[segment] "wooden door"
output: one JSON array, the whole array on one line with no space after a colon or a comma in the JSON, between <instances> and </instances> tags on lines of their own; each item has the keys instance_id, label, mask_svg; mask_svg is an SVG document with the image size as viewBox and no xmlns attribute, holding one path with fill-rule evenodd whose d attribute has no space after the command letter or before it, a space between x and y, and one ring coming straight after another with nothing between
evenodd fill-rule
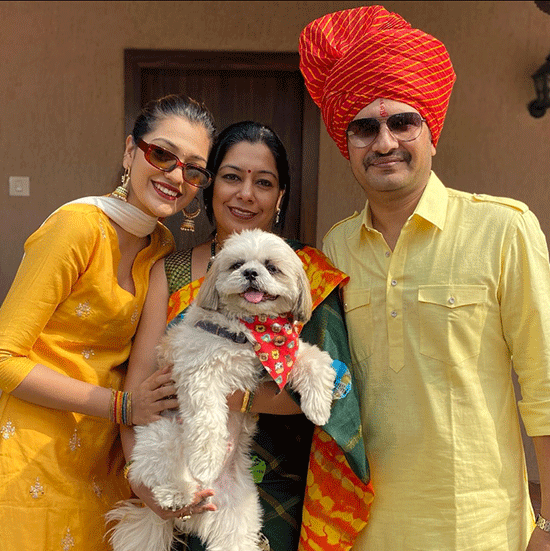
<instances>
[{"instance_id":1,"label":"wooden door","mask_svg":"<svg viewBox=\"0 0 550 551\"><path fill-rule=\"evenodd\" d=\"M212 52L187 52L136 50L125 50L126 87L125 95L126 135L131 132L133 122L142 106L149 100L171 93L183 93L204 102L213 114L218 130L240 120L254 120L272 126L287 148L291 170L291 183L290 200L283 235L315 245L316 229L319 122L318 110L307 94L298 66L298 53ZM179 231L180 215L167 220L179 248L185 248L205 240L212 230L204 215L197 219L197 228L194 234Z\"/></svg>"}]
</instances>

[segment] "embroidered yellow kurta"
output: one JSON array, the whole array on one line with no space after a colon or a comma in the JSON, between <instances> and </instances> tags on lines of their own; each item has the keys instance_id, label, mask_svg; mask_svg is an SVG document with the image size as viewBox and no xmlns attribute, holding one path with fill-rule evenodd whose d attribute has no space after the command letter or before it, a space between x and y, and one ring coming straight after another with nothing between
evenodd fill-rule
<instances>
[{"instance_id":1,"label":"embroidered yellow kurta","mask_svg":"<svg viewBox=\"0 0 550 551\"><path fill-rule=\"evenodd\" d=\"M534 526L527 486L525 465L511 374L511 357L524 394L519 408L530 436L550 435L550 275L546 242L537 220L524 204L511 200L447 190L433 173L421 200L404 227L393 252L373 227L368 209L335 226L325 239L325 251L337 267L351 276L343 292L354 369L360 392L366 449L376 494L367 526L352 549L356 551L524 551Z\"/></svg>"},{"instance_id":2,"label":"embroidered yellow kurta","mask_svg":"<svg viewBox=\"0 0 550 551\"><path fill-rule=\"evenodd\" d=\"M0 400L0 548L4 551L36 550L89 551L106 550L104 514L120 499L129 498L129 489L121 473L124 462L116 425L106 420L37 406L15 398L9 394L24 378L37 362L71 377L104 387L121 388L124 369L117 367L127 359L140 316L148 285L150 269L154 262L173 249L173 238L165 227L159 224L151 236L151 244L138 254L133 267L135 297L117 284L117 269L120 256L117 235L107 216L95 206L76 204L63 207L51 216L26 242L24 257L12 287L0 311L0 387L3 391Z\"/></svg>"}]
</instances>

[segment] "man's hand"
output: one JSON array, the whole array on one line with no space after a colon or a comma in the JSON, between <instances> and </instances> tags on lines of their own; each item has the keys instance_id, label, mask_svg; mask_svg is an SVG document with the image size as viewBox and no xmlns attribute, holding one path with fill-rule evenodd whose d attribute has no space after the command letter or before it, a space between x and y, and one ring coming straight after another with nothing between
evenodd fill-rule
<instances>
[{"instance_id":1,"label":"man's hand","mask_svg":"<svg viewBox=\"0 0 550 551\"><path fill-rule=\"evenodd\" d=\"M550 551L550 533L544 531L537 527L536 527L531 537L528 545L526 551Z\"/></svg>"}]
</instances>

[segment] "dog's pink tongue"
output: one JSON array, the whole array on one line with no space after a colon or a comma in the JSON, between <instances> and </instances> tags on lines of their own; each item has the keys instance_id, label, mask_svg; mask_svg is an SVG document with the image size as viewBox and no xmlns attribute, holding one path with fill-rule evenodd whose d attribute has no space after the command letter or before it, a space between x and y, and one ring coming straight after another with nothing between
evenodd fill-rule
<instances>
[{"instance_id":1,"label":"dog's pink tongue","mask_svg":"<svg viewBox=\"0 0 550 551\"><path fill-rule=\"evenodd\" d=\"M244 293L244 298L249 302L256 304L262 301L263 297L264 297L264 293L261 292L256 290L249 290Z\"/></svg>"}]
</instances>

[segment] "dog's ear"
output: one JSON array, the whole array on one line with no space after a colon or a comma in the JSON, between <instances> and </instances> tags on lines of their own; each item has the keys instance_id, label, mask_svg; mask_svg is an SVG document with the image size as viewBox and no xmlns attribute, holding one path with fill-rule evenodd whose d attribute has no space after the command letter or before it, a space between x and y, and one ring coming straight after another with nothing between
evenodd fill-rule
<instances>
[{"instance_id":1,"label":"dog's ear","mask_svg":"<svg viewBox=\"0 0 550 551\"><path fill-rule=\"evenodd\" d=\"M196 297L195 302L198 306L208 310L217 310L219 305L219 295L216 286L216 282L219 275L219 262L214 261L208 271Z\"/></svg>"},{"instance_id":2,"label":"dog's ear","mask_svg":"<svg viewBox=\"0 0 550 551\"><path fill-rule=\"evenodd\" d=\"M312 301L310 284L305 271L301 265L298 274L298 298L293 309L292 313L295 319L300 322L305 323L310 319L312 308Z\"/></svg>"}]
</instances>

